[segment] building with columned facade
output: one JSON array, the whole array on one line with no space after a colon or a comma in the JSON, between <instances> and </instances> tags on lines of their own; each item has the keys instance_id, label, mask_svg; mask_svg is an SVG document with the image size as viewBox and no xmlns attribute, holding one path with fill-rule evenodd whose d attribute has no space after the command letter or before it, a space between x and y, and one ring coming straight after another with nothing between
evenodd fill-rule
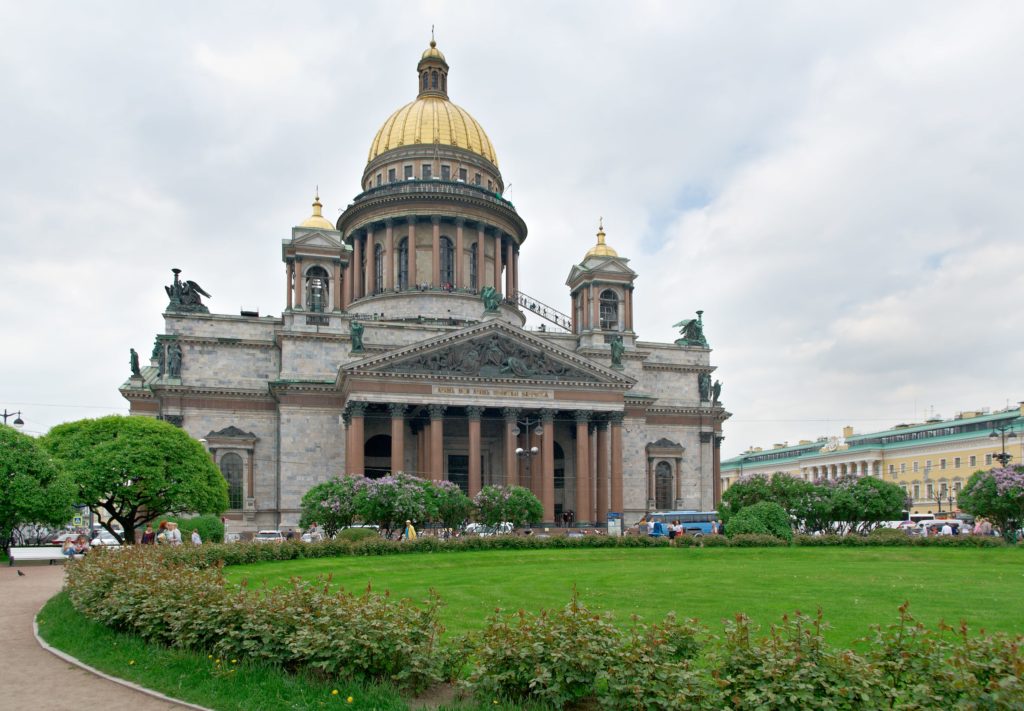
<instances>
[{"instance_id":1,"label":"building with columned facade","mask_svg":"<svg viewBox=\"0 0 1024 711\"><path fill-rule=\"evenodd\" d=\"M958 495L974 472L1000 466L999 459L1005 455L1012 466L1024 462L1024 402L1017 407L994 412L980 410L963 412L950 419L935 417L921 423L905 423L877 432L855 433L852 427L844 427L842 437L824 437L814 441L802 441L795 445L780 443L770 448L753 447L742 454L724 461L721 468L723 491L740 477L758 474L769 476L779 471L809 481L832 481L849 476L875 476L899 485L906 494L913 513L936 513L956 511Z\"/></svg>"},{"instance_id":2,"label":"building with columned facade","mask_svg":"<svg viewBox=\"0 0 1024 711\"><path fill-rule=\"evenodd\" d=\"M374 477L397 471L459 483L471 496L488 484L527 486L543 501L545 523L560 521L569 511L578 525L603 524L611 511L621 513L628 522L655 508L711 509L719 500L719 454L726 411L709 392L712 364L700 317L687 322L688 336L673 343L645 342L634 331L633 294L637 275L608 242L603 226L579 263L569 266L564 313L525 294L519 256L528 243L527 224L507 198L494 144L474 117L449 100L449 63L433 41L416 66L416 98L390 115L372 140L360 190L334 224L326 218L318 195L308 216L282 241L282 315L209 313L201 286L176 274L151 360L120 387L134 414L166 418L204 441L230 484L230 525L237 530L296 524L302 495L313 485L339 474ZM541 328L526 328L526 311L543 319Z\"/></svg>"}]
</instances>

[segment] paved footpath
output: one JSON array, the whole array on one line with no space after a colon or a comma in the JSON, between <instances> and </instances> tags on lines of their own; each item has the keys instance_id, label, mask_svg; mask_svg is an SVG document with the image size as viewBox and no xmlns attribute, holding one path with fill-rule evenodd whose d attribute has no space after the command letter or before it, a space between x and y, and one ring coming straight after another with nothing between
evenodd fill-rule
<instances>
[{"instance_id":1,"label":"paved footpath","mask_svg":"<svg viewBox=\"0 0 1024 711\"><path fill-rule=\"evenodd\" d=\"M57 657L40 647L33 634L33 619L43 604L60 590L63 584L63 565L27 565L20 568L26 575L17 577L15 568L0 564L0 646L3 656L0 666L0 709L39 709L45 711L80 711L84 708L102 708L106 711L180 711L184 706L154 698L83 670Z\"/></svg>"}]
</instances>

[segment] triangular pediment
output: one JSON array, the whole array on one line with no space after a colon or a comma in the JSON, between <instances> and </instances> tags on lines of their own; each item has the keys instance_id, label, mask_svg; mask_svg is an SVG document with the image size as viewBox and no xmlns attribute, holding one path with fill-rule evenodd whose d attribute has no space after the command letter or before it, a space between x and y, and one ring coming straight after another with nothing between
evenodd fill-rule
<instances>
[{"instance_id":1,"label":"triangular pediment","mask_svg":"<svg viewBox=\"0 0 1024 711\"><path fill-rule=\"evenodd\" d=\"M629 388L634 381L621 373L596 363L571 351L547 342L535 334L496 320L472 326L382 355L345 365L341 371L348 375L379 375L399 377L429 377L448 380L475 381L505 381L549 383L568 385L597 385Z\"/></svg>"},{"instance_id":2,"label":"triangular pediment","mask_svg":"<svg viewBox=\"0 0 1024 711\"><path fill-rule=\"evenodd\" d=\"M635 278L637 274L626 264L627 260L623 258L603 257L590 257L582 263L573 265L566 283L572 283L583 277L592 277L598 274L626 276L624 277Z\"/></svg>"},{"instance_id":3,"label":"triangular pediment","mask_svg":"<svg viewBox=\"0 0 1024 711\"><path fill-rule=\"evenodd\" d=\"M296 228L293 232L293 237L290 244L295 247L306 247L336 249L344 249L343 242L339 239L340 233L332 231L328 232L324 231L316 230L307 231L303 229Z\"/></svg>"}]
</instances>

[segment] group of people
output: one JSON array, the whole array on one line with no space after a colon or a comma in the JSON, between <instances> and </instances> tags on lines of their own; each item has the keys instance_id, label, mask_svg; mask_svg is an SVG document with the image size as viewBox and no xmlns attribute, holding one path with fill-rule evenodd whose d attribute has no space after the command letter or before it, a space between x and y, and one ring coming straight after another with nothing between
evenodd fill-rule
<instances>
[{"instance_id":1,"label":"group of people","mask_svg":"<svg viewBox=\"0 0 1024 711\"><path fill-rule=\"evenodd\" d=\"M152 525L147 524L140 542L144 545L158 544L165 545L182 545L183 541L182 535L177 522L162 521L159 525L157 531L153 530ZM202 540L201 536L197 530L193 530L190 538L193 545L202 545Z\"/></svg>"},{"instance_id":2,"label":"group of people","mask_svg":"<svg viewBox=\"0 0 1024 711\"><path fill-rule=\"evenodd\" d=\"M91 547L87 538L84 534L80 534L76 537L69 537L65 539L62 548L63 555L70 557L78 555L85 555Z\"/></svg>"}]
</instances>

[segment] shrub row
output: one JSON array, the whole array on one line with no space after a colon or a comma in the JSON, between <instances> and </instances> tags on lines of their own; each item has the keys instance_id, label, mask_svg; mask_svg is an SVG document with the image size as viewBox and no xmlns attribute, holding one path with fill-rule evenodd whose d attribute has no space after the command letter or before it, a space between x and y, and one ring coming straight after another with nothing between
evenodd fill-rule
<instances>
[{"instance_id":1,"label":"shrub row","mask_svg":"<svg viewBox=\"0 0 1024 711\"><path fill-rule=\"evenodd\" d=\"M673 540L643 536L589 536L574 538L559 536L547 538L527 536L464 537L446 541L429 537L421 537L414 541L392 541L373 536L359 540L348 540L345 536L316 543L288 542L277 544L237 543L218 545L182 546L167 550L167 554L171 559L194 566L205 567L218 564L235 565L268 561L349 556L393 555L403 553L422 553L497 550L699 547L781 547L790 545L787 541L773 536L760 534L738 534L734 536L681 536ZM792 545L808 547L842 546L984 547L1002 547L1007 544L1000 538L976 536L948 536L928 538L912 537L896 531L896 535L846 536L794 536Z\"/></svg>"},{"instance_id":2,"label":"shrub row","mask_svg":"<svg viewBox=\"0 0 1024 711\"><path fill-rule=\"evenodd\" d=\"M714 637L692 620L680 624L672 615L653 625L634 624L620 631L609 617L591 612L574 599L562 612L495 614L480 635L471 638L471 671L463 683L482 701L498 697L518 701L541 699L556 708L595 702L605 709L667 710L672 709L899 709L903 711L930 709L1020 709L1024 703L1024 638L1004 635L969 634L966 627L929 630L911 617L904 604L897 623L887 627L874 626L863 653L832 648L824 642L821 612L812 618L797 612L772 625L765 636L742 613L727 623L723 637Z\"/></svg>"},{"instance_id":3,"label":"shrub row","mask_svg":"<svg viewBox=\"0 0 1024 711\"><path fill-rule=\"evenodd\" d=\"M901 710L943 708L1016 709L1024 706L1024 637L978 634L942 625L933 632L914 620L904 604L896 625L873 628L860 653L832 648L823 641L821 613L812 618L795 612L763 634L742 614L727 624L722 637L712 636L694 620L680 622L671 614L660 622L619 627L610 616L591 612L574 597L565 609L538 613L497 611L478 634L442 641L436 594L420 606L366 590L362 595L329 591L330 580L294 581L290 587L258 591L227 589L218 563L202 556L216 550L261 556L336 553L363 555L455 550L454 544L429 539L405 544L380 540L348 543L158 547L142 546L116 551L98 551L68 565L67 592L77 610L111 627L136 633L148 641L211 652L220 658L269 662L285 669L370 681L388 681L410 691L453 678L463 668L462 684L485 705L496 699L540 701L556 709L573 704L610 709L845 709L892 708ZM460 548L549 547L553 540L510 538L466 539ZM786 545L771 537L738 536L731 541L716 536L712 545ZM593 538L591 545L666 546L660 540ZM583 548L588 539L561 539L567 545Z\"/></svg>"},{"instance_id":4,"label":"shrub row","mask_svg":"<svg viewBox=\"0 0 1024 711\"><path fill-rule=\"evenodd\" d=\"M195 567L164 547L138 546L115 551L94 551L83 561L68 564L66 590L76 610L115 629L134 632L147 641L208 652L225 659L265 662L292 672L303 671L373 682L387 681L405 689L416 691L451 678L454 673L454 652L438 643L444 628L438 622L439 599L434 595L422 606L367 590L362 594L329 591L329 580L293 581L290 587L253 592L246 589L231 591L226 587L219 566Z\"/></svg>"}]
</instances>

